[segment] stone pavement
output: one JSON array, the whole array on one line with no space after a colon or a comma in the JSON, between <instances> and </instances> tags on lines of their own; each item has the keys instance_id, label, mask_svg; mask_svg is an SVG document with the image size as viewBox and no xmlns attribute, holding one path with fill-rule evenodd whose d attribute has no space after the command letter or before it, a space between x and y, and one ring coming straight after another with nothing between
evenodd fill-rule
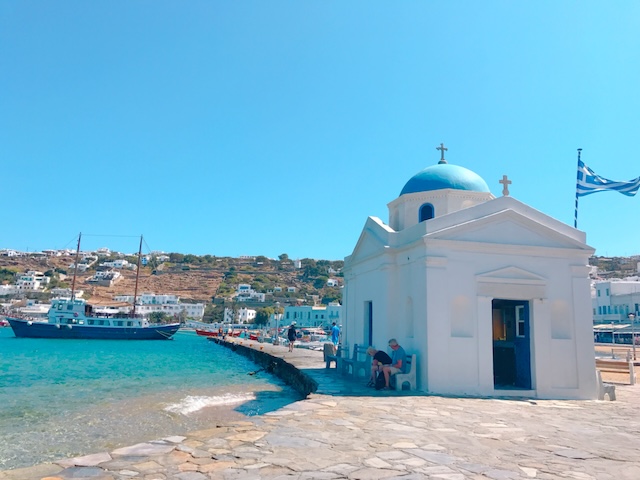
<instances>
[{"instance_id":1,"label":"stone pavement","mask_svg":"<svg viewBox=\"0 0 640 480\"><path fill-rule=\"evenodd\" d=\"M318 390L308 398L267 414L189 434L185 437L172 437L60 462L0 473L0 479L178 479L182 480L233 479L438 479L442 480L483 479L640 479L640 386L617 386L618 401L566 401L457 398L393 392L376 392L324 368L322 353L300 349L290 353L283 347L260 344L265 351L294 365L318 383Z\"/></svg>"}]
</instances>

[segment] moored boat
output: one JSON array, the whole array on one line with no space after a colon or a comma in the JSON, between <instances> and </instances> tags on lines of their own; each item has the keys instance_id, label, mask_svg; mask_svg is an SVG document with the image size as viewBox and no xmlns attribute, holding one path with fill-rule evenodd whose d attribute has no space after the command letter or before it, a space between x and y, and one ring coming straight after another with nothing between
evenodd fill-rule
<instances>
[{"instance_id":1,"label":"moored boat","mask_svg":"<svg viewBox=\"0 0 640 480\"><path fill-rule=\"evenodd\" d=\"M35 321L23 318L7 316L8 321L13 330L16 337L27 338L95 339L148 340L170 339L180 327L180 323L164 324L152 324L144 318L133 317L120 313L106 313L98 311L94 311L94 307L82 299L61 298L53 300L48 315L48 321Z\"/></svg>"},{"instance_id":2,"label":"moored boat","mask_svg":"<svg viewBox=\"0 0 640 480\"><path fill-rule=\"evenodd\" d=\"M75 298L75 287L78 265L81 235L79 235L75 263L75 268L70 298L61 298L53 300L47 314L47 321L35 321L31 319L7 316L8 321L16 337L27 338L86 339L131 340L158 340L171 339L180 327L181 323L161 324L152 324L145 318L135 314L142 243L142 235L140 241L133 305L131 313L123 313L116 309L96 307L82 299Z\"/></svg>"},{"instance_id":3,"label":"moored boat","mask_svg":"<svg viewBox=\"0 0 640 480\"><path fill-rule=\"evenodd\" d=\"M219 335L218 331L207 330L199 329L195 329L196 334L200 336L211 337L215 337L219 336Z\"/></svg>"}]
</instances>

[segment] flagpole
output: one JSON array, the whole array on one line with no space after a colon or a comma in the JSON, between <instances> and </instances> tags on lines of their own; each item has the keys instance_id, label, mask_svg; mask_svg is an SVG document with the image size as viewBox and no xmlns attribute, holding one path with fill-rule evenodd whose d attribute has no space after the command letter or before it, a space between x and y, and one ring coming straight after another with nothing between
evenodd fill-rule
<instances>
[{"instance_id":1,"label":"flagpole","mask_svg":"<svg viewBox=\"0 0 640 480\"><path fill-rule=\"evenodd\" d=\"M574 228L577 228L578 210L578 201L579 197L578 192L578 184L576 180L576 190L575 205L574 224ZM579 173L580 160L581 152L582 148L577 148L578 154L578 175Z\"/></svg>"}]
</instances>

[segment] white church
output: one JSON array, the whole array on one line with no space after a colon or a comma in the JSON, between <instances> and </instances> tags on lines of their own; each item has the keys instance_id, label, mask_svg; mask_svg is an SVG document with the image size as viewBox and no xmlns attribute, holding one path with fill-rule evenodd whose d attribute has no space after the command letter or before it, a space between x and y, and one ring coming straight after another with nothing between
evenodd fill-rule
<instances>
[{"instance_id":1,"label":"white church","mask_svg":"<svg viewBox=\"0 0 640 480\"><path fill-rule=\"evenodd\" d=\"M388 204L389 224L375 217L368 218L352 254L345 259L343 302L343 342L348 345L370 345L386 351L389 338L396 338L408 354L417 354L417 388L425 392L436 394L525 397L551 399L592 399L597 398L588 260L595 250L585 243L585 233L552 218L509 196L507 178L503 176L503 197L493 197L484 179L468 169L447 163L441 143L441 161L410 178L397 198Z\"/></svg>"}]
</instances>

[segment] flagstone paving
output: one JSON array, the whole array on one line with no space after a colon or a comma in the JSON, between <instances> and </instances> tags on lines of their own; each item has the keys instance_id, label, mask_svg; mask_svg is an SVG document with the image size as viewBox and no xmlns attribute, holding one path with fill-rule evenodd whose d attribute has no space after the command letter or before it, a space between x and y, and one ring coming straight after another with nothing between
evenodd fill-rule
<instances>
[{"instance_id":1,"label":"flagstone paving","mask_svg":"<svg viewBox=\"0 0 640 480\"><path fill-rule=\"evenodd\" d=\"M640 386L617 386L617 401L558 401L523 399L453 398L412 393L377 392L332 371L325 371L321 352L297 349L290 354L285 347L263 346L264 350L294 365L317 382L318 390L306 399L269 413L242 421L213 426L209 429L73 459L0 473L0 480L44 479L49 480L80 479L176 479L180 480L335 479L429 479L448 480L481 479L507 480L516 479L640 479Z\"/></svg>"}]
</instances>

